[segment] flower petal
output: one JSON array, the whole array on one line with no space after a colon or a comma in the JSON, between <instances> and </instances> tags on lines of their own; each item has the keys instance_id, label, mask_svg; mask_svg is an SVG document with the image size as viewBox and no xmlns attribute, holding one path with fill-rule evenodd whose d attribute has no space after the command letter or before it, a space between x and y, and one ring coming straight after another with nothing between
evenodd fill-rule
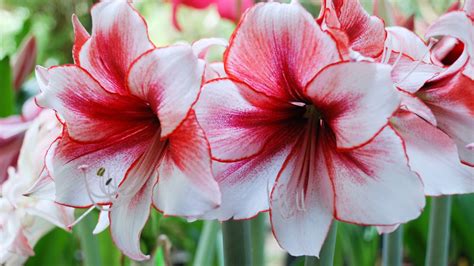
<instances>
[{"instance_id":1,"label":"flower petal","mask_svg":"<svg viewBox=\"0 0 474 266\"><path fill-rule=\"evenodd\" d=\"M150 122L155 118L153 113L145 102L132 96L127 96L109 93L101 87L99 83L90 76L86 71L75 65L55 67L48 70L48 81L47 86L43 86L43 91L37 98L38 104L55 110L65 121L69 135L75 140L85 142L110 141L120 139L124 137L138 133L147 128L153 127Z\"/></svg>"},{"instance_id":2,"label":"flower petal","mask_svg":"<svg viewBox=\"0 0 474 266\"><path fill-rule=\"evenodd\" d=\"M72 20L74 31L74 42L72 51L73 57L75 64L76 64L80 65L80 61L79 57L80 55L80 51L85 42L90 38L90 35L81 23L78 18L74 13L72 16Z\"/></svg>"},{"instance_id":3,"label":"flower petal","mask_svg":"<svg viewBox=\"0 0 474 266\"><path fill-rule=\"evenodd\" d=\"M384 28L384 24L382 20L375 16L370 16L364 9L358 0L325 0L324 9L324 23L330 28L337 28L343 30L348 36L352 49L360 53L365 56L372 57L376 57L382 53L386 34ZM328 18L327 12L333 18ZM339 25L333 23L337 21Z\"/></svg>"},{"instance_id":4,"label":"flower petal","mask_svg":"<svg viewBox=\"0 0 474 266\"><path fill-rule=\"evenodd\" d=\"M443 78L463 68L467 60L472 67L474 60L474 29L472 20L462 11L454 11L444 15L431 25L427 32L426 37L427 38L438 36L449 36L454 37L461 41L464 45L464 50L462 55L441 75L437 78ZM474 80L474 76L469 76L470 78Z\"/></svg>"},{"instance_id":5,"label":"flower petal","mask_svg":"<svg viewBox=\"0 0 474 266\"><path fill-rule=\"evenodd\" d=\"M122 252L133 260L144 261L151 257L142 253L140 249L140 238L141 232L147 221L150 213L152 198L152 193L153 185L157 178L149 178L139 189L136 194L129 197L125 197L119 198L119 201L113 205L109 215L110 223L110 228L113 240ZM135 181L127 178L122 186L126 187L128 181Z\"/></svg>"},{"instance_id":6,"label":"flower petal","mask_svg":"<svg viewBox=\"0 0 474 266\"><path fill-rule=\"evenodd\" d=\"M109 215L108 211L101 211L99 215L98 223L97 224L93 231L93 234L98 234L102 232L109 227L110 223L109 219Z\"/></svg>"},{"instance_id":7,"label":"flower petal","mask_svg":"<svg viewBox=\"0 0 474 266\"><path fill-rule=\"evenodd\" d=\"M48 152L46 159L46 163L49 171L55 182L56 188L56 201L62 204L79 207L86 207L93 204L88 194L98 195L90 197L97 203L110 203L111 199L105 196L106 187L114 191L122 181L131 165L141 156L150 145L150 137L140 134L119 141L94 143L88 144L75 142L69 137L67 133L63 133L62 138L58 140L53 144ZM105 175L101 176L97 173L102 167L105 171Z\"/></svg>"},{"instance_id":8,"label":"flower petal","mask_svg":"<svg viewBox=\"0 0 474 266\"><path fill-rule=\"evenodd\" d=\"M401 111L391 119L392 124L397 132L404 140L411 169L419 174L423 182L426 195L435 196L451 194L470 193L474 192L474 168L463 165L460 161L455 143L444 133L440 130L419 118L416 115Z\"/></svg>"},{"instance_id":9,"label":"flower petal","mask_svg":"<svg viewBox=\"0 0 474 266\"><path fill-rule=\"evenodd\" d=\"M267 95L276 97L282 100L294 100L301 97L303 88L316 73L328 64L339 61L340 57L335 41L327 34L322 31L310 14L297 3L284 4L274 3L259 4L247 11L230 41L230 45L226 53L224 64L229 77L244 82L254 89Z\"/></svg>"},{"instance_id":10,"label":"flower petal","mask_svg":"<svg viewBox=\"0 0 474 266\"><path fill-rule=\"evenodd\" d=\"M310 83L306 89L308 95L318 111L321 112L324 118L329 124L336 135L338 148L350 149L364 144L371 140L387 123L389 118L399 106L400 100L391 80L391 68L387 65L363 62L353 62L349 63L340 63L329 66L319 73Z\"/></svg>"},{"instance_id":11,"label":"flower petal","mask_svg":"<svg viewBox=\"0 0 474 266\"><path fill-rule=\"evenodd\" d=\"M473 125L474 127L474 89L474 81L460 73L455 74L457 75L447 77L428 84L421 90L417 94L430 108L433 113L436 117L438 127L442 130L456 142L459 154L462 161L470 165L474 166L474 152L467 149L465 145L474 142Z\"/></svg>"},{"instance_id":12,"label":"flower petal","mask_svg":"<svg viewBox=\"0 0 474 266\"><path fill-rule=\"evenodd\" d=\"M159 117L162 137L168 136L181 124L197 99L199 93L204 72L204 61L198 59L194 54L190 45L176 45L157 49L148 52L138 59L133 65L130 70L128 78L128 85L131 94L137 96L150 104L152 108Z\"/></svg>"},{"instance_id":13,"label":"flower petal","mask_svg":"<svg viewBox=\"0 0 474 266\"><path fill-rule=\"evenodd\" d=\"M80 65L95 77L106 90L122 94L127 92L125 80L127 76L127 72L130 66L135 59L148 50L155 48L148 37L146 22L137 11L132 8L130 4L125 1L122 0L118 1L107 1L96 4L91 10L92 22L92 36L85 42L80 51L79 59Z\"/></svg>"},{"instance_id":14,"label":"flower petal","mask_svg":"<svg viewBox=\"0 0 474 266\"><path fill-rule=\"evenodd\" d=\"M444 70L442 68L433 64L429 64L414 60L406 56L402 55L398 60L394 66L392 72L392 78L396 86L402 90L410 93L414 93L418 90L428 81L435 77ZM396 53L393 53L393 56L396 56Z\"/></svg>"},{"instance_id":15,"label":"flower petal","mask_svg":"<svg viewBox=\"0 0 474 266\"><path fill-rule=\"evenodd\" d=\"M294 121L295 125L300 120L297 116L303 114L291 111L296 107L291 104L268 97L261 93L255 92L245 85L241 83L232 81L228 79L220 79L208 83L204 86L198 102L195 107L197 117L200 124L203 128L210 143L213 158L223 161L235 161L253 156L261 152L267 144L273 141L281 135L284 129L292 127L291 126L280 122L286 120Z\"/></svg>"},{"instance_id":16,"label":"flower petal","mask_svg":"<svg viewBox=\"0 0 474 266\"><path fill-rule=\"evenodd\" d=\"M420 37L413 32L405 28L401 27L386 27L387 37L385 41L385 45L394 51L407 55L411 58L416 61L422 61L426 63L430 63L430 58L428 46L424 42Z\"/></svg>"},{"instance_id":17,"label":"flower petal","mask_svg":"<svg viewBox=\"0 0 474 266\"><path fill-rule=\"evenodd\" d=\"M372 142L360 148L347 152L337 152L332 143L328 143L325 152L330 174L335 191L335 217L340 220L357 224L390 225L402 223L415 218L421 213L425 203L422 183L418 176L409 169L402 141L389 126L378 134Z\"/></svg>"},{"instance_id":18,"label":"flower petal","mask_svg":"<svg viewBox=\"0 0 474 266\"><path fill-rule=\"evenodd\" d=\"M318 256L330 227L333 216L333 190L320 145L313 137L319 133L309 130L301 137L286 160L271 194L271 201L270 214L273 231L278 243L293 256L307 255L312 256ZM308 142L303 138L309 138Z\"/></svg>"},{"instance_id":19,"label":"flower petal","mask_svg":"<svg viewBox=\"0 0 474 266\"><path fill-rule=\"evenodd\" d=\"M221 199L218 185L213 176L211 166L210 150L203 131L198 124L194 112L191 112L184 122L168 139L169 145L159 167L159 179L155 186L153 193L153 204L166 215L195 216L199 215L220 205Z\"/></svg>"},{"instance_id":20,"label":"flower petal","mask_svg":"<svg viewBox=\"0 0 474 266\"><path fill-rule=\"evenodd\" d=\"M399 228L399 224L395 224L397 225L380 226L376 226L376 228L379 234L388 234L393 232Z\"/></svg>"},{"instance_id":21,"label":"flower petal","mask_svg":"<svg viewBox=\"0 0 474 266\"><path fill-rule=\"evenodd\" d=\"M434 126L437 126L437 122L435 116L427 105L423 103L420 99L413 95L403 92L401 92L400 95L401 99L401 103L400 108L403 110L405 110L417 115Z\"/></svg>"},{"instance_id":22,"label":"flower petal","mask_svg":"<svg viewBox=\"0 0 474 266\"><path fill-rule=\"evenodd\" d=\"M222 202L220 207L207 213L199 218L203 219L217 219L221 221L232 219L248 219L254 217L260 212L269 210L270 193L276 178L284 162L291 150L294 137L282 134L278 137L267 147L265 152L253 157L230 163L225 163L214 161L213 166L214 174L219 184L222 196Z\"/></svg>"}]
</instances>

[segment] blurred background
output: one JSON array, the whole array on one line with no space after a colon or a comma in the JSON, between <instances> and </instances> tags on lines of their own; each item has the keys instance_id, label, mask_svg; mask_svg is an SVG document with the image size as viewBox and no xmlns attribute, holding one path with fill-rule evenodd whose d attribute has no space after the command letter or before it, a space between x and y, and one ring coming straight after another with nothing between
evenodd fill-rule
<instances>
[{"instance_id":1,"label":"blurred background","mask_svg":"<svg viewBox=\"0 0 474 266\"><path fill-rule=\"evenodd\" d=\"M165 265L170 262L174 265L193 265L202 231L211 232L212 239L200 239L213 247L206 254L206 265L223 265L222 250L222 240L217 222L190 222L176 217L164 217L154 210L142 236L143 251L153 254L153 261L145 263L138 263L131 261L120 253L113 243L107 230L96 236L91 235L99 213L94 213L81 222L83 226L75 228L71 234L56 228L39 241L34 250L36 255L30 258L26 265L84 265L84 249L89 249L97 253L97 260L92 265ZM73 37L71 16L74 12L89 32L91 27L90 9L94 1L87 0L0 0L0 98L4 97L2 92L5 88L6 73L10 72L19 52L34 35L37 52L26 55L37 64L45 66L72 63L71 53ZM194 41L204 37L218 37L229 38L235 26L234 21L221 18L215 5L211 5L204 9L196 9L182 4L176 15L180 31L173 22L172 3L158 0L137 0L133 3L147 21L152 41L158 46L166 45L179 41ZM381 260L381 251L382 239L374 227L365 227L339 223L335 260L335 265L379 265ZM454 196L453 202L450 247L450 265L468 266L474 264L474 195ZM422 36L428 24L455 4L453 0L395 0L390 2L391 6L390 23L412 28ZM253 223L252 232L254 245L265 246L264 254L253 254L267 265L304 265L303 259L288 256L276 243L271 234L267 213L263 213L256 218L265 221L261 223ZM407 265L424 265L430 207L429 201L424 213L416 220L404 226L404 260ZM18 86L17 106L21 106L26 99L37 93L38 89L33 74L29 74ZM319 0L301 0L302 4L316 17L319 11ZM222 49L211 53L211 60L217 61L222 59ZM374 8L373 0L362 1L368 12L373 12Z\"/></svg>"}]
</instances>

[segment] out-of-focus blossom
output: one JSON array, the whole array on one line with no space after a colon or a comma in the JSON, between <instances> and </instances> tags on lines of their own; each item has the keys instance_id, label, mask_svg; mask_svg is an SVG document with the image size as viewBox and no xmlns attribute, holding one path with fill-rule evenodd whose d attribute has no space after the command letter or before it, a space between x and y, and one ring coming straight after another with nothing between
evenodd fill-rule
<instances>
[{"instance_id":1,"label":"out-of-focus blossom","mask_svg":"<svg viewBox=\"0 0 474 266\"><path fill-rule=\"evenodd\" d=\"M173 24L177 30L181 30L181 27L178 21L177 17L177 13L181 4L190 7L198 9L203 9L207 8L211 5L216 5L218 11L221 17L236 22L238 21L245 10L254 5L254 0L172 0L172 18Z\"/></svg>"},{"instance_id":2,"label":"out-of-focus blossom","mask_svg":"<svg viewBox=\"0 0 474 266\"><path fill-rule=\"evenodd\" d=\"M36 39L33 35L25 40L20 49L18 53L13 61L13 86L16 91L18 91L25 80L32 72L36 63L37 51Z\"/></svg>"},{"instance_id":3,"label":"out-of-focus blossom","mask_svg":"<svg viewBox=\"0 0 474 266\"><path fill-rule=\"evenodd\" d=\"M111 234L117 246L128 256L136 260L149 259L140 251L140 234L148 218L151 205L168 215L196 216L216 207L220 204L220 194L218 186L212 175L209 145L191 107L197 99L204 76L206 62L198 57L203 51L188 44L173 45L157 49L149 39L145 21L127 1L105 1L97 4L91 10L93 27L90 36L74 16L73 20L76 36L73 52L75 64L46 68L38 67L36 72L42 93L37 99L39 104L54 109L65 126L61 137L52 145L47 157L48 169L55 182L57 202L81 208L95 206L109 216Z\"/></svg>"},{"instance_id":4,"label":"out-of-focus blossom","mask_svg":"<svg viewBox=\"0 0 474 266\"><path fill-rule=\"evenodd\" d=\"M355 52L367 57L376 57L382 54L384 42L386 36L383 21L379 18L375 16L370 16L363 8L358 0L324 0L318 20L323 29L327 29L334 37L337 41L340 49L345 50L349 48L351 53Z\"/></svg>"},{"instance_id":5,"label":"out-of-focus blossom","mask_svg":"<svg viewBox=\"0 0 474 266\"><path fill-rule=\"evenodd\" d=\"M203 127L210 142L216 176L222 192L222 205L200 217L207 219L247 219L269 208L273 231L280 245L292 255L317 255L325 238L333 219L360 224L380 224L389 225L417 217L424 205L423 185L416 174L410 171L401 139L386 123L400 103L391 79L391 66L368 62L343 62L337 42L317 24L310 14L295 2L290 4L269 3L256 5L245 14L230 42L224 61L227 78L216 79L205 84L200 98L195 108L199 123ZM351 39L352 47L369 54L383 53L376 48L364 49L363 44L371 40ZM371 28L371 21L378 24L378 20L367 21L367 27Z\"/></svg>"},{"instance_id":6,"label":"out-of-focus blossom","mask_svg":"<svg viewBox=\"0 0 474 266\"><path fill-rule=\"evenodd\" d=\"M385 12L389 12L388 16L393 20L393 25L388 25L391 26L398 26L406 28L412 31L416 30L415 29L415 15L413 14L409 16L405 16L396 6L392 5L389 1L383 0L382 1L378 0L374 0L373 3L373 14L376 16L381 17L381 9L384 9Z\"/></svg>"},{"instance_id":7,"label":"out-of-focus blossom","mask_svg":"<svg viewBox=\"0 0 474 266\"><path fill-rule=\"evenodd\" d=\"M16 166L18 157L23 140L25 131L27 130L33 120L38 116L41 111L42 110L36 106L33 98L23 104L22 115L15 115L5 118L0 119L0 188L3 182L7 179L7 169L11 166Z\"/></svg>"},{"instance_id":8,"label":"out-of-focus blossom","mask_svg":"<svg viewBox=\"0 0 474 266\"><path fill-rule=\"evenodd\" d=\"M32 123L26 133L16 169L12 167L9 170L9 177L2 187L2 195L0 199L0 239L0 264L13 265L22 265L28 257L34 255L33 248L36 242L56 225L64 229L74 220L73 209L54 203L54 199L38 199L24 196L32 185L47 174L44 170L44 158L51 143L59 136L61 128L52 111L43 111Z\"/></svg>"}]
</instances>

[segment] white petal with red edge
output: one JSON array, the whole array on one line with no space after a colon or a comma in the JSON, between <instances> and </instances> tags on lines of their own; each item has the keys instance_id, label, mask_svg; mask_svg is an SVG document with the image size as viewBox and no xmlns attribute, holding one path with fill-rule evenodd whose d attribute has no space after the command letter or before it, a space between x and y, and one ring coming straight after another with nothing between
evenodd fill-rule
<instances>
[{"instance_id":1,"label":"white petal with red edge","mask_svg":"<svg viewBox=\"0 0 474 266\"><path fill-rule=\"evenodd\" d=\"M412 60L412 59L405 56L401 56L399 60L393 66L392 74L392 78L396 86L402 90L410 93L414 93L418 90L428 81L435 77L444 70L442 68L435 65Z\"/></svg>"},{"instance_id":2,"label":"white petal with red edge","mask_svg":"<svg viewBox=\"0 0 474 266\"><path fill-rule=\"evenodd\" d=\"M143 154L150 144L150 140L146 137L138 135L118 142L91 144L76 143L67 136L67 134L63 134L63 137L54 143L48 152L46 159L48 170L55 182L56 188L56 202L73 206L84 207L89 206L93 203L89 197L91 193L98 196L91 196L93 201L100 203L108 203L112 200L106 196L107 189L111 192L115 192L118 186L125 176L128 170L135 161ZM98 172L102 167L105 171L104 176L99 176Z\"/></svg>"},{"instance_id":3,"label":"white petal with red edge","mask_svg":"<svg viewBox=\"0 0 474 266\"><path fill-rule=\"evenodd\" d=\"M197 57L201 59L206 59L207 54L209 49L214 46L219 46L225 48L228 46L228 42L226 39L220 38L204 38L197 41L192 44L192 48L195 55Z\"/></svg>"},{"instance_id":4,"label":"white petal with red edge","mask_svg":"<svg viewBox=\"0 0 474 266\"><path fill-rule=\"evenodd\" d=\"M332 147L326 148L326 158L330 158L328 166L335 192L335 217L340 220L357 224L390 225L406 222L415 218L420 214L425 204L425 200L422 182L416 174L410 170L403 146L402 140L390 127L386 127L372 142L360 148L347 152L338 152Z\"/></svg>"},{"instance_id":5,"label":"white petal with red edge","mask_svg":"<svg viewBox=\"0 0 474 266\"><path fill-rule=\"evenodd\" d=\"M306 93L316 108L316 110L320 112L336 134L337 144L339 148L352 148L364 144L374 137L387 123L389 118L399 106L400 100L391 80L391 68L386 65L374 63L360 62L352 62L350 63L340 63L329 66L319 73L311 82L306 89Z\"/></svg>"},{"instance_id":6,"label":"white petal with red edge","mask_svg":"<svg viewBox=\"0 0 474 266\"><path fill-rule=\"evenodd\" d=\"M405 143L410 166L412 170L418 173L423 182L426 195L435 196L453 194L470 193L474 192L474 168L463 165L460 161L455 143L443 132L415 115L407 112L398 112L391 120L392 124L397 132L403 139Z\"/></svg>"},{"instance_id":7,"label":"white petal with red edge","mask_svg":"<svg viewBox=\"0 0 474 266\"><path fill-rule=\"evenodd\" d=\"M167 150L159 167L159 179L155 186L153 193L153 204L166 215L195 216L200 215L220 205L221 199L219 188L212 173L210 153L209 146L207 142L203 131L198 124L194 112L191 112L184 122L168 139L168 145Z\"/></svg>"},{"instance_id":8,"label":"white petal with red edge","mask_svg":"<svg viewBox=\"0 0 474 266\"><path fill-rule=\"evenodd\" d=\"M422 61L426 63L430 63L430 56L428 47L419 36L414 33L406 28L397 26L397 27L386 27L387 37L384 44L392 50L399 52L409 56L416 61Z\"/></svg>"},{"instance_id":9,"label":"white petal with red edge","mask_svg":"<svg viewBox=\"0 0 474 266\"><path fill-rule=\"evenodd\" d=\"M111 234L114 242L123 253L134 260L142 261L150 258L150 256L142 253L140 249L140 238L141 232L147 221L149 216L152 200L152 189L156 178L149 177L142 185L134 194L119 198L112 206L109 217ZM126 179L122 186L127 186L130 179ZM131 180L131 182L137 182L132 180Z\"/></svg>"},{"instance_id":10,"label":"white petal with red edge","mask_svg":"<svg viewBox=\"0 0 474 266\"><path fill-rule=\"evenodd\" d=\"M274 234L279 244L293 256L307 255L312 256L318 256L332 222L333 216L333 190L330 178L326 168L325 160L319 144L314 138L318 133L308 128L305 135L302 135L283 165L271 195L270 217Z\"/></svg>"},{"instance_id":11,"label":"white petal with red edge","mask_svg":"<svg viewBox=\"0 0 474 266\"><path fill-rule=\"evenodd\" d=\"M405 110L415 114L422 118L434 126L437 126L437 122L435 116L427 105L423 103L420 99L413 95L404 92L400 92L401 101L400 108L403 110Z\"/></svg>"},{"instance_id":12,"label":"white petal with red edge","mask_svg":"<svg viewBox=\"0 0 474 266\"><path fill-rule=\"evenodd\" d=\"M195 107L197 117L200 124L203 128L210 143L213 157L219 160L232 161L250 157L257 154L262 151L267 144L272 141L280 135L282 130L288 126L280 122L286 119L292 119L291 109L294 109L294 106L279 100L270 98L261 93L255 92L242 83L234 82L228 79L221 79L205 84L198 102ZM299 119L295 116L294 120Z\"/></svg>"},{"instance_id":13,"label":"white petal with red edge","mask_svg":"<svg viewBox=\"0 0 474 266\"><path fill-rule=\"evenodd\" d=\"M160 120L161 132L162 137L168 136L181 124L197 99L200 89L204 72L204 61L198 59L194 54L190 45L175 45L167 47L153 50L145 54L133 64L130 70L128 78L128 85L131 94L139 97L150 103L151 107L157 114Z\"/></svg>"},{"instance_id":14,"label":"white petal with red edge","mask_svg":"<svg viewBox=\"0 0 474 266\"><path fill-rule=\"evenodd\" d=\"M224 64L229 77L242 81L257 91L285 100L294 100L300 96L304 87L311 78L326 65L340 60L340 58L335 41L327 34L320 29L310 14L297 3L284 4L274 3L259 4L248 10L242 19L231 40L225 56Z\"/></svg>"},{"instance_id":15,"label":"white petal with red edge","mask_svg":"<svg viewBox=\"0 0 474 266\"><path fill-rule=\"evenodd\" d=\"M474 90L465 88L473 88L474 81L460 73L453 75L429 84L422 89L417 94L431 110L436 117L438 127L454 140L457 145L461 160L469 165L474 166L474 152L465 148L467 144L474 142L474 136L473 132L474 124Z\"/></svg>"},{"instance_id":16,"label":"white petal with red edge","mask_svg":"<svg viewBox=\"0 0 474 266\"><path fill-rule=\"evenodd\" d=\"M92 33L90 38L85 42L80 51L79 59L80 65L95 77L106 90L122 94L126 94L126 79L129 68L134 60L147 51L155 47L148 38L146 23L137 11L132 8L130 4L125 1L122 0L118 1L105 1L94 5L91 11L92 21Z\"/></svg>"},{"instance_id":17,"label":"white petal with red edge","mask_svg":"<svg viewBox=\"0 0 474 266\"><path fill-rule=\"evenodd\" d=\"M222 202L220 207L199 217L201 219L217 219L221 221L232 219L250 219L260 212L269 210L270 194L275 180L284 162L291 150L292 146L291 136L281 135L275 139L276 143L272 143L272 147L267 147L265 152L256 156L236 162L230 163L225 163L214 161L213 166L214 174L219 184L222 196Z\"/></svg>"},{"instance_id":18,"label":"white petal with red edge","mask_svg":"<svg viewBox=\"0 0 474 266\"><path fill-rule=\"evenodd\" d=\"M91 77L86 71L77 66L70 65L68 66L54 67L48 70L49 79L46 87L43 87L43 91L37 98L38 104L55 110L67 124L67 131L73 139L84 142L107 141L117 140L129 135L135 134L152 125L155 116L146 103L132 96L124 96L110 93L103 89L98 82Z\"/></svg>"}]
</instances>

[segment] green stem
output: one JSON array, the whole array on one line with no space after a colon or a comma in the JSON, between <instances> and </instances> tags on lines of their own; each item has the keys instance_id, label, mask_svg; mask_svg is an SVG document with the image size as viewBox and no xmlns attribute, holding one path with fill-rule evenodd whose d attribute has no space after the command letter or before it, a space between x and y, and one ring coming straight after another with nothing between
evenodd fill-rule
<instances>
[{"instance_id":1,"label":"green stem","mask_svg":"<svg viewBox=\"0 0 474 266\"><path fill-rule=\"evenodd\" d=\"M403 228L401 224L398 229L393 232L389 234L384 234L383 239L383 252L382 259L383 259L382 266L401 266L403 259Z\"/></svg>"},{"instance_id":2,"label":"green stem","mask_svg":"<svg viewBox=\"0 0 474 266\"><path fill-rule=\"evenodd\" d=\"M251 241L250 232L251 228L250 225L250 221L246 220L237 221L235 220L230 220L222 223L224 250L224 254L225 266L247 266L251 265L251 249Z\"/></svg>"},{"instance_id":3,"label":"green stem","mask_svg":"<svg viewBox=\"0 0 474 266\"><path fill-rule=\"evenodd\" d=\"M84 265L97 266L101 265L100 251L98 239L92 234L92 232L95 226L97 216L89 214L79 223L74 227L76 231L76 235L77 235L80 241L81 250L84 257Z\"/></svg>"},{"instance_id":4,"label":"green stem","mask_svg":"<svg viewBox=\"0 0 474 266\"><path fill-rule=\"evenodd\" d=\"M216 248L216 244L219 227L219 223L216 221L205 221L203 230L200 237L193 265L196 266L207 265L211 265L213 261Z\"/></svg>"},{"instance_id":5,"label":"green stem","mask_svg":"<svg viewBox=\"0 0 474 266\"><path fill-rule=\"evenodd\" d=\"M305 261L305 266L331 266L333 265L335 249L336 244L337 228L337 223L335 220L332 225L325 241L322 247L319 258L314 257L310 256L306 256Z\"/></svg>"},{"instance_id":6,"label":"green stem","mask_svg":"<svg viewBox=\"0 0 474 266\"><path fill-rule=\"evenodd\" d=\"M448 265L449 236L450 232L449 231L450 227L452 198L451 196L440 197L432 198L431 203L430 221L427 251L425 265L433 266L442 265Z\"/></svg>"},{"instance_id":7,"label":"green stem","mask_svg":"<svg viewBox=\"0 0 474 266\"><path fill-rule=\"evenodd\" d=\"M265 247L266 225L267 217L266 213L260 213L258 216L251 220L251 228L252 250L252 261L253 265L259 266L261 265L265 265Z\"/></svg>"}]
</instances>

